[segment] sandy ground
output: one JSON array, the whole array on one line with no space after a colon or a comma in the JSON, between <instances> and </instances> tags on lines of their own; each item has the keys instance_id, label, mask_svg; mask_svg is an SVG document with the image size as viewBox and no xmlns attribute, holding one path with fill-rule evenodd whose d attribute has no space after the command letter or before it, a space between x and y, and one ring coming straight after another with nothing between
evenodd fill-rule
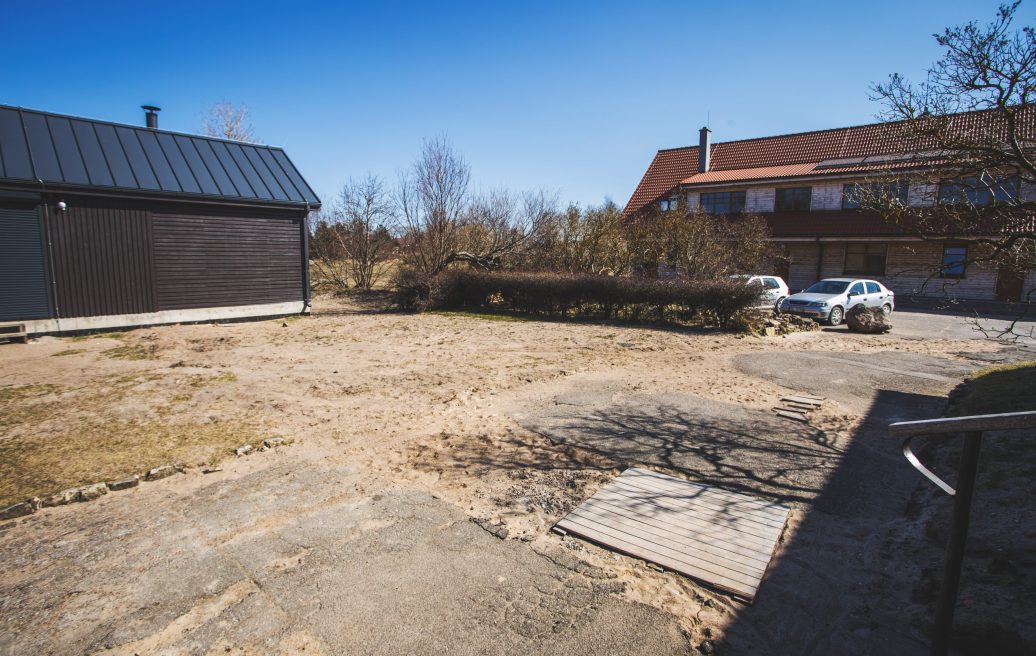
<instances>
[{"instance_id":1,"label":"sandy ground","mask_svg":"<svg viewBox=\"0 0 1036 656\"><path fill-rule=\"evenodd\" d=\"M889 420L933 416L959 377L987 362L1022 357L992 342L819 332L763 339L624 326L478 319L467 317L383 313L353 301L321 298L312 317L291 321L161 327L94 339L43 338L26 347L0 347L0 390L6 390L0 447L24 440L60 441L81 422L116 426L127 445L134 426L174 426L163 439L175 445L179 434L210 432L186 451L187 475L108 496L95 507L114 517L125 503L137 514L167 512L179 516L214 485L230 485L273 470L349 471L349 501L324 493L321 504L361 504L393 494L440 502L446 517L471 517L507 527L507 544L555 562L571 559L621 584L600 594L624 600L626 610L598 604L605 616L649 607L669 615L692 645L725 641L731 653L787 653L776 645L830 629L830 638L799 644L798 653L824 653L853 635L859 642L842 653L862 653L897 643L905 654L921 650L923 635L908 622L923 618L930 600L913 601L913 617L895 619L898 610L853 602L824 611L825 585L836 598L851 597L853 587L895 596L896 579L916 573L916 564L889 565L890 557L853 559L863 535L891 522L908 537L926 518L902 514L918 481L879 436ZM552 523L632 463L787 500L794 508L785 541L752 609L690 581L549 531ZM198 600L117 637L90 628L117 622L124 609L104 606L102 594L89 614L60 616L66 624L49 635L35 635L32 626L51 597L65 594L63 579L40 575L40 557L63 535L105 535L89 503L54 509L0 526L2 626L10 653L81 653L143 641L184 646L168 635L184 617L188 633L223 612L199 591ZM694 444L680 446L677 459L657 460L649 443L631 451L612 430L596 441L569 420L597 413L625 422L624 430L646 432L631 417L654 420L675 408L683 425L670 418L651 428L658 444L693 442L704 422L740 421L743 436L767 435L781 444L749 467L759 480L737 479L748 441L723 442L720 463ZM829 399L808 428L774 420L767 410L787 391L817 392ZM223 472L202 475L199 465L216 461L233 445L275 436L290 439L291 446L226 462ZM863 472L885 476L884 495L901 495L901 505L856 502L860 477L840 465L860 461ZM329 654L359 638L293 627L280 634L279 648L288 652L293 640L312 640ZM809 579L810 564L795 561L801 549L829 552L832 572L851 559L842 574ZM55 404L86 389L101 398L41 417L25 410L33 404ZM810 621L787 623L787 596L806 598L800 610ZM780 464L795 440L811 447L792 468ZM284 526L254 518L247 534L274 532ZM171 653L201 653L230 644L212 638L201 647ZM543 643L498 643L494 648L540 650ZM125 347L145 357L114 357L112 350ZM404 653L407 648L382 644L375 653ZM125 461L132 471L164 463ZM117 595L119 582L91 583ZM228 581L221 594L246 597ZM101 430L87 447L105 449ZM183 508L165 507L170 497L182 498ZM801 351L813 359L781 360ZM807 548L813 534L830 536ZM29 584L42 582L51 587L47 594ZM853 358L871 366L854 370ZM40 495L58 491L41 484Z\"/></svg>"}]
</instances>

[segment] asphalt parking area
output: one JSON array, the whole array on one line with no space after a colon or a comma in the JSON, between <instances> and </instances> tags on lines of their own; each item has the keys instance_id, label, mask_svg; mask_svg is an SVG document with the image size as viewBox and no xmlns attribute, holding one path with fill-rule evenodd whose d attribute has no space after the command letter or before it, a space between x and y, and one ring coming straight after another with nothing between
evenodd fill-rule
<instances>
[{"instance_id":1,"label":"asphalt parking area","mask_svg":"<svg viewBox=\"0 0 1036 656\"><path fill-rule=\"evenodd\" d=\"M1016 316L1005 314L984 315L979 317L972 313L949 311L926 311L907 308L899 308L892 314L893 336L910 339L933 339L978 340L988 339L998 331L1008 329ZM1020 337L1017 343L1036 346L1036 312L1030 311L1025 317L1014 325L1014 330ZM825 327L824 330L831 332L849 332L844 323L837 327Z\"/></svg>"},{"instance_id":2,"label":"asphalt parking area","mask_svg":"<svg viewBox=\"0 0 1036 656\"><path fill-rule=\"evenodd\" d=\"M741 372L773 382L787 388L831 399L858 413L865 413L872 403L877 389L921 395L944 395L964 377L981 365L920 354L892 350L862 353L847 351L790 351L737 355L732 358L732 364ZM899 408L885 407L882 416L890 422L916 414L916 409L909 407ZM931 408L935 413L940 408Z\"/></svg>"}]
</instances>

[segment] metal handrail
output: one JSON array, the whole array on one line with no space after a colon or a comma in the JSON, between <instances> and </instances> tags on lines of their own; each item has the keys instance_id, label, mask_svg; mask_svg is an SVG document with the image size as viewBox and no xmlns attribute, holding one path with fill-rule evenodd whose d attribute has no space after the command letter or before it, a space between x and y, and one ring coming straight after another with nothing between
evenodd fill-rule
<instances>
[{"instance_id":1,"label":"metal handrail","mask_svg":"<svg viewBox=\"0 0 1036 656\"><path fill-rule=\"evenodd\" d=\"M889 427L890 434L895 437L905 437L902 447L903 454L913 467L950 496L956 496L956 490L933 472L923 465L915 453L910 448L912 439L922 436L942 435L963 432L979 432L1009 430L1029 428L1036 428L1036 412L1018 412L1010 413L956 417L892 423Z\"/></svg>"},{"instance_id":2,"label":"metal handrail","mask_svg":"<svg viewBox=\"0 0 1036 656\"><path fill-rule=\"evenodd\" d=\"M1036 428L1036 411L954 417L892 423L889 427L890 434L897 437L911 437L915 436L976 431L993 431L1032 428Z\"/></svg>"},{"instance_id":3,"label":"metal handrail","mask_svg":"<svg viewBox=\"0 0 1036 656\"><path fill-rule=\"evenodd\" d=\"M909 463L946 493L955 497L953 523L946 550L943 581L936 609L930 653L934 656L944 656L948 650L968 526L983 432L1036 428L1036 411L970 416L893 423L888 427L891 436L904 438L903 452ZM963 432L965 439L958 468L957 489L952 487L924 466L909 446L914 437L948 435Z\"/></svg>"}]
</instances>

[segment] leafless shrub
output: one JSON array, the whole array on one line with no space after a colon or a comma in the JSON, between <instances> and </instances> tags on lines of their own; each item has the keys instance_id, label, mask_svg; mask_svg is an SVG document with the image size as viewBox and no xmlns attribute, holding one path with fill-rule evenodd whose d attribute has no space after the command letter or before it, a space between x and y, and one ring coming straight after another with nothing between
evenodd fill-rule
<instances>
[{"instance_id":1,"label":"leafless shrub","mask_svg":"<svg viewBox=\"0 0 1036 656\"><path fill-rule=\"evenodd\" d=\"M369 175L362 180L349 182L344 185L337 198L318 215L310 246L315 269L320 277L340 289L346 288L350 282L358 289L369 290L384 276L395 253L397 243L392 234L395 227L394 205L381 180L375 176Z\"/></svg>"},{"instance_id":2,"label":"leafless shrub","mask_svg":"<svg viewBox=\"0 0 1036 656\"><path fill-rule=\"evenodd\" d=\"M709 214L699 209L689 213L682 204L677 207L640 220L632 232L635 241L633 249L639 252L643 267L669 271L694 278L715 279L737 273L756 272L769 267L775 255L769 240L769 232L766 222L756 215L746 214L731 216Z\"/></svg>"}]
</instances>

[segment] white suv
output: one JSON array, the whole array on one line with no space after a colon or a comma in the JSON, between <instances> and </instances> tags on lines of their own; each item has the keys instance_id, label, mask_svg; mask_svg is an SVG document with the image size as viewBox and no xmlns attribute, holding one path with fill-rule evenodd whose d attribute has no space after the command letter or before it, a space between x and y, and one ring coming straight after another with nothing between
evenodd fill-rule
<instances>
[{"instance_id":1,"label":"white suv","mask_svg":"<svg viewBox=\"0 0 1036 656\"><path fill-rule=\"evenodd\" d=\"M821 280L802 292L787 297L780 305L780 311L810 318L833 325L838 325L843 321L845 314L851 307L861 304L870 307L880 308L887 316L894 310L894 293L877 281L865 279L843 278L832 278Z\"/></svg>"}]
</instances>

